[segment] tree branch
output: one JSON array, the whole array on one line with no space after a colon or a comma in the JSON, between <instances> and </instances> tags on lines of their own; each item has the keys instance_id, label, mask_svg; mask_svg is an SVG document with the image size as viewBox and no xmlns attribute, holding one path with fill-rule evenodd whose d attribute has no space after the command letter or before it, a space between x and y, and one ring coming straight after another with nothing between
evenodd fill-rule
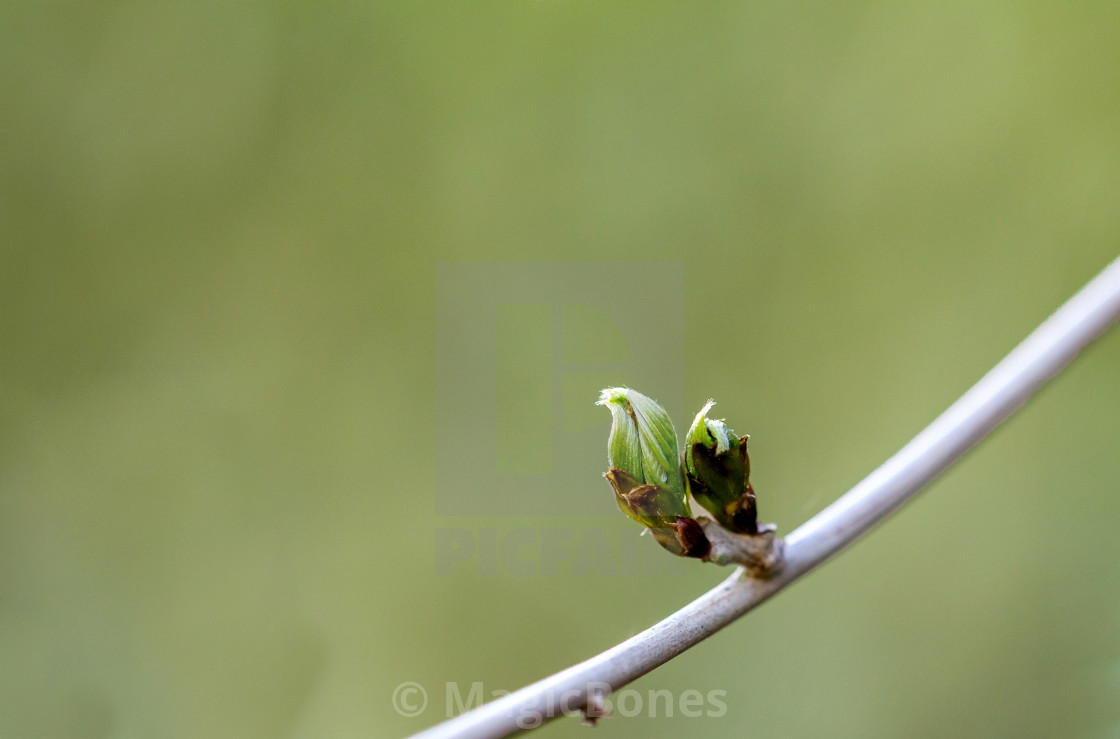
<instances>
[{"instance_id":1,"label":"tree branch","mask_svg":"<svg viewBox=\"0 0 1120 739\"><path fill-rule=\"evenodd\" d=\"M766 580L752 577L741 567L723 582L666 619L601 654L416 735L416 739L448 739L454 737L502 737L587 706L600 702L602 695L631 682L678 655L735 620L845 548L918 493L1019 408L1120 316L1120 257L1086 285L968 391L903 448L844 495L785 538L782 567Z\"/></svg>"}]
</instances>

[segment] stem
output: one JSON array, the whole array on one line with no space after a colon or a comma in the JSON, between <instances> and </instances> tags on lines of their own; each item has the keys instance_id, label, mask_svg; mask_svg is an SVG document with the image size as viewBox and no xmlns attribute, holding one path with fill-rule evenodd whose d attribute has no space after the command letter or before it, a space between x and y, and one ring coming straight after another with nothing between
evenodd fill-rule
<instances>
[{"instance_id":1,"label":"stem","mask_svg":"<svg viewBox=\"0 0 1120 739\"><path fill-rule=\"evenodd\" d=\"M1120 257L1071 298L968 391L889 460L786 538L781 567L767 579L751 577L741 568L710 591L649 629L594 657L416 735L416 739L447 739L453 737L502 737L537 725L563 714L562 708L579 710L598 697L631 682L678 655L735 620L845 548L927 486L1022 405L1120 316Z\"/></svg>"}]
</instances>

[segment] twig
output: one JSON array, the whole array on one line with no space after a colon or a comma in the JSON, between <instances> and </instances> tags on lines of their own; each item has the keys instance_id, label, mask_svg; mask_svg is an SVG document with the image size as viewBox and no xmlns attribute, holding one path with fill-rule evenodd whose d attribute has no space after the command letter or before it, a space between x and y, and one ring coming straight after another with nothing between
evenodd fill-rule
<instances>
[{"instance_id":1,"label":"twig","mask_svg":"<svg viewBox=\"0 0 1120 739\"><path fill-rule=\"evenodd\" d=\"M594 705L602 696L641 677L734 621L846 547L927 486L1022 405L1120 316L1120 257L1086 285L968 391L903 448L844 495L786 537L781 568L767 579L752 578L742 567L716 587L661 622L601 654L416 735L416 739L447 739L453 737L501 737L539 725L568 711L585 709L589 694Z\"/></svg>"},{"instance_id":2,"label":"twig","mask_svg":"<svg viewBox=\"0 0 1120 739\"><path fill-rule=\"evenodd\" d=\"M710 544L710 552L704 559L719 565L740 564L750 576L765 578L773 576L781 566L784 542L780 539L775 539L777 527L773 524L759 524L757 534L747 535L734 533L724 528L714 520L703 516L697 518Z\"/></svg>"}]
</instances>

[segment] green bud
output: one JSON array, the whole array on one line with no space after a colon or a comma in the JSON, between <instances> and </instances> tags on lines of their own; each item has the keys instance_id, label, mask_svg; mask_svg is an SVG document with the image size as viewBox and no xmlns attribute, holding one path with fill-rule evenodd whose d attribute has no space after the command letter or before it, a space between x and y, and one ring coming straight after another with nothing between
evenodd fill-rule
<instances>
[{"instance_id":1,"label":"green bud","mask_svg":"<svg viewBox=\"0 0 1120 739\"><path fill-rule=\"evenodd\" d=\"M678 454L677 440L675 430L665 410L653 400L642 394L627 388L609 388L602 391L598 404L606 406L612 412L613 422L608 444L608 463L610 467L623 470L642 483L665 486L679 493L682 503L686 501Z\"/></svg>"},{"instance_id":2,"label":"green bud","mask_svg":"<svg viewBox=\"0 0 1120 739\"><path fill-rule=\"evenodd\" d=\"M715 403L711 399L697 415L686 437L684 459L687 485L692 497L713 515L723 527L738 533L757 534L758 530L755 494L750 483L750 462L747 446L749 436L738 436L721 420L708 419L707 414Z\"/></svg>"},{"instance_id":3,"label":"green bud","mask_svg":"<svg viewBox=\"0 0 1120 739\"><path fill-rule=\"evenodd\" d=\"M685 499L665 486L642 484L621 469L611 468L605 475L614 489L619 508L631 518L646 527L661 546L676 555L703 558L709 553L710 545L702 528L691 516ZM685 514L677 513L683 509Z\"/></svg>"},{"instance_id":4,"label":"green bud","mask_svg":"<svg viewBox=\"0 0 1120 739\"><path fill-rule=\"evenodd\" d=\"M608 442L608 471L605 475L614 489L618 506L627 515L650 530L655 539L666 549L681 556L703 557L708 553L709 544L699 524L692 519L678 454L676 434L668 415L655 401L635 391L625 388L609 388L602 391L598 404L606 406L612 413L612 426Z\"/></svg>"}]
</instances>

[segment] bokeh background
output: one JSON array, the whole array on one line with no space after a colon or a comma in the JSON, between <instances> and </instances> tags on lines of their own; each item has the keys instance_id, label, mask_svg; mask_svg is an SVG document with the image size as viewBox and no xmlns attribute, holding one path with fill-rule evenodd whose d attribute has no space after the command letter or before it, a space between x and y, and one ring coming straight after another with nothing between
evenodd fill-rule
<instances>
[{"instance_id":1,"label":"bokeh background","mask_svg":"<svg viewBox=\"0 0 1120 739\"><path fill-rule=\"evenodd\" d=\"M476 558L442 562L441 536L474 545L512 531L590 531L614 548L649 543L615 509L601 474L608 415L590 406L601 383L569 386L588 442L557 464L583 480L566 515L503 516L500 501L538 494L532 484L495 485L479 515L441 512L435 477L446 449L462 454L490 432L465 420L436 424L436 263L496 261L658 262L679 265L683 326L666 331L662 352L680 359L677 379L637 387L665 401L680 430L707 397L751 440L763 516L789 532L894 452L1120 250L1120 7L1102 3L483 3L8 3L0 12L0 737L402 737L444 718L444 683L513 689L629 637L717 583L727 573L654 551L655 568L577 571L528 541L517 572ZM726 690L723 718L610 718L595 732L613 736L1120 736L1120 330L1112 332L975 452L873 535L734 626L634 684L639 691ZM418 718L399 716L390 698L404 680L425 685L432 703ZM525 393L505 393L507 421L548 393L511 363ZM611 342L589 322L571 340L584 351ZM575 718L545 727L543 736L588 736ZM622 268L614 290L641 291Z\"/></svg>"}]
</instances>

